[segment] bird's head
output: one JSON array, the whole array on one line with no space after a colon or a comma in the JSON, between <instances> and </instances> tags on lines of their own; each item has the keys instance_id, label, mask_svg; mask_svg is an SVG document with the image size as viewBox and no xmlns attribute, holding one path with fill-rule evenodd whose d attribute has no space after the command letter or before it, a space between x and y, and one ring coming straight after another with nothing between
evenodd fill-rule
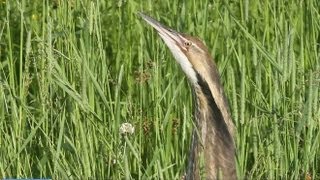
<instances>
[{"instance_id":1,"label":"bird's head","mask_svg":"<svg viewBox=\"0 0 320 180\"><path fill-rule=\"evenodd\" d=\"M192 83L194 85L197 85L199 76L207 81L206 77L215 77L216 75L215 73L213 76L212 72L215 72L215 65L212 59L208 50L202 41L195 37L190 36L176 31L163 25L154 19L144 14L140 13L138 14L148 23L156 29L159 34L174 56L176 60L180 65L184 72Z\"/></svg>"}]
</instances>

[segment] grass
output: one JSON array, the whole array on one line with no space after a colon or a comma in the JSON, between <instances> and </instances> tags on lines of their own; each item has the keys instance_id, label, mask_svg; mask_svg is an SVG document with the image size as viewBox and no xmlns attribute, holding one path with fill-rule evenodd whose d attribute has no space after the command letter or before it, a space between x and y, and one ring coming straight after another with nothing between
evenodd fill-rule
<instances>
[{"instance_id":1,"label":"grass","mask_svg":"<svg viewBox=\"0 0 320 180\"><path fill-rule=\"evenodd\" d=\"M63 179L178 179L183 175L188 157L193 113L191 91L186 79L167 48L154 31L135 14L140 10L177 30L201 37L205 41L216 60L231 107L233 119L237 128L237 166L239 179L320 179L320 60L320 4L317 0L295 1L254 1L242 0L226 2L222 1L116 1L82 0L62 1L0 0L0 177L24 177ZM121 135L119 131L121 124L127 122L136 127L133 134Z\"/></svg>"}]
</instances>

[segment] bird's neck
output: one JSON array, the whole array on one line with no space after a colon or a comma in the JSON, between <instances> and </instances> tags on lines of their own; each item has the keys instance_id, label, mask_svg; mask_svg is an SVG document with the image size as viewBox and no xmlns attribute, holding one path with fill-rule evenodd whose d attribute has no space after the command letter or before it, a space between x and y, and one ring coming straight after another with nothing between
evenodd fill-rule
<instances>
[{"instance_id":1,"label":"bird's neck","mask_svg":"<svg viewBox=\"0 0 320 180\"><path fill-rule=\"evenodd\" d=\"M187 179L200 179L200 161L203 160L205 179L217 179L220 175L225 179L236 179L235 160L235 147L234 147L232 126L229 127L228 122L232 124L226 103L224 100L224 95L222 90L216 91L214 95L212 94L213 90L205 80L198 74L198 85L194 86L194 93L196 106L195 119L196 128L193 132L192 143L188 170ZM217 101L223 102L224 109L218 106Z\"/></svg>"}]
</instances>

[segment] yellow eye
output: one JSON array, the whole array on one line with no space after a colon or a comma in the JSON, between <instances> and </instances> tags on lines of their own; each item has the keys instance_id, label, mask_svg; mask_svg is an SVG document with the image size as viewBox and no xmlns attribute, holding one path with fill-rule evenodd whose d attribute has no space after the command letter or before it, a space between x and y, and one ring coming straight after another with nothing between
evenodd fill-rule
<instances>
[{"instance_id":1,"label":"yellow eye","mask_svg":"<svg viewBox=\"0 0 320 180\"><path fill-rule=\"evenodd\" d=\"M183 44L187 47L188 47L192 45L193 44L189 41L187 41Z\"/></svg>"}]
</instances>

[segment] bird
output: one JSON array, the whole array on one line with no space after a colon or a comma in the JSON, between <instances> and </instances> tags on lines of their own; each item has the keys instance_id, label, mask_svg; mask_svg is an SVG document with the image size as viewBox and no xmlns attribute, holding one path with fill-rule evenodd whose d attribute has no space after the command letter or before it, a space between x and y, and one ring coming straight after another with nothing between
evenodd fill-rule
<instances>
[{"instance_id":1,"label":"bird","mask_svg":"<svg viewBox=\"0 0 320 180\"><path fill-rule=\"evenodd\" d=\"M164 25L142 12L138 12L139 16L155 29L171 52L191 84L194 100L194 122L195 126L192 133L190 150L186 173L183 177L187 180L212 179L221 179L232 180L237 179L236 166L236 149L234 140L235 128L231 117L230 110L220 79L220 76L216 65L208 49L205 45L198 37L194 37L187 34L178 32Z\"/></svg>"}]
</instances>

